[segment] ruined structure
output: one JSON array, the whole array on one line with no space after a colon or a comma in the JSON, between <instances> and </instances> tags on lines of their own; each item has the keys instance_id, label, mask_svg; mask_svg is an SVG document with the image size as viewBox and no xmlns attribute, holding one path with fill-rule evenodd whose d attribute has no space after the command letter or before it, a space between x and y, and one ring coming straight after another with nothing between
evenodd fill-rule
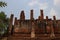
<instances>
[{"instance_id":1,"label":"ruined structure","mask_svg":"<svg viewBox=\"0 0 60 40\"><path fill-rule=\"evenodd\" d=\"M53 20L48 18L48 17L47 15L45 20L44 17L43 10L40 10L40 17L39 15L38 19L34 19L33 15L34 13L32 9L30 12L30 19L26 20L25 18L25 14L23 9L20 14L20 19L16 20L18 19L15 17L14 24L14 26L12 26L13 20L13 15L11 15L9 25L9 34L13 33L12 34L11 37L8 37L12 39L12 40L16 40L15 38L18 38L16 39L19 40L19 39L22 40L20 38L22 37L23 38L28 37L26 38L41 38L41 40L45 37L48 37L46 39L49 40L51 39L49 38L55 38L60 36L60 20L56 20L56 18L57 17L53 16ZM14 38L12 37L16 37ZM27 16L28 16L28 15L27 14ZM35 39L33 39L33 40L34 40ZM38 39L36 39L36 40L37 40ZM45 39L44 39L44 40L45 40Z\"/></svg>"}]
</instances>

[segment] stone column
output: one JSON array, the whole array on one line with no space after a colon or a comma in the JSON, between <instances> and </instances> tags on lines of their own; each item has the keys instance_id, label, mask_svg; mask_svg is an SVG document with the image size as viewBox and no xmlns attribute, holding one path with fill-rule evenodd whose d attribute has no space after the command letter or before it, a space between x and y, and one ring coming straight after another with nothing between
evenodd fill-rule
<instances>
[{"instance_id":1,"label":"stone column","mask_svg":"<svg viewBox=\"0 0 60 40\"><path fill-rule=\"evenodd\" d=\"M31 38L34 38L35 37L34 28L34 21L33 14L33 10L30 10L30 18L31 30ZM32 24L32 22L33 22L33 23Z\"/></svg>"},{"instance_id":2,"label":"stone column","mask_svg":"<svg viewBox=\"0 0 60 40\"><path fill-rule=\"evenodd\" d=\"M14 33L16 28L17 22L17 18L15 16L14 27Z\"/></svg>"},{"instance_id":3,"label":"stone column","mask_svg":"<svg viewBox=\"0 0 60 40\"><path fill-rule=\"evenodd\" d=\"M41 16L39 16L38 19L38 21L41 21Z\"/></svg>"},{"instance_id":4,"label":"stone column","mask_svg":"<svg viewBox=\"0 0 60 40\"><path fill-rule=\"evenodd\" d=\"M45 19L44 18L43 10L40 10L41 14L41 20Z\"/></svg>"},{"instance_id":5,"label":"stone column","mask_svg":"<svg viewBox=\"0 0 60 40\"><path fill-rule=\"evenodd\" d=\"M46 21L48 21L48 16L46 16Z\"/></svg>"},{"instance_id":6,"label":"stone column","mask_svg":"<svg viewBox=\"0 0 60 40\"><path fill-rule=\"evenodd\" d=\"M25 20L25 14L23 10L22 9L20 16L20 20Z\"/></svg>"},{"instance_id":7,"label":"stone column","mask_svg":"<svg viewBox=\"0 0 60 40\"><path fill-rule=\"evenodd\" d=\"M57 17L53 16L53 19L56 20L56 18Z\"/></svg>"},{"instance_id":8,"label":"stone column","mask_svg":"<svg viewBox=\"0 0 60 40\"><path fill-rule=\"evenodd\" d=\"M31 10L30 13L30 20L33 20L33 10Z\"/></svg>"},{"instance_id":9,"label":"stone column","mask_svg":"<svg viewBox=\"0 0 60 40\"><path fill-rule=\"evenodd\" d=\"M59 30L58 29L56 21L56 18L57 17L53 16L53 23L54 31L55 33Z\"/></svg>"},{"instance_id":10,"label":"stone column","mask_svg":"<svg viewBox=\"0 0 60 40\"><path fill-rule=\"evenodd\" d=\"M31 38L35 38L35 25L33 21L32 24L32 29L31 34Z\"/></svg>"},{"instance_id":11,"label":"stone column","mask_svg":"<svg viewBox=\"0 0 60 40\"><path fill-rule=\"evenodd\" d=\"M40 33L44 33L45 31L45 25L43 24L45 24L43 20L40 19L38 23L39 23L40 27L39 25L40 29Z\"/></svg>"},{"instance_id":12,"label":"stone column","mask_svg":"<svg viewBox=\"0 0 60 40\"><path fill-rule=\"evenodd\" d=\"M48 34L48 30L51 28L48 26L48 16L46 16L46 30Z\"/></svg>"},{"instance_id":13,"label":"stone column","mask_svg":"<svg viewBox=\"0 0 60 40\"><path fill-rule=\"evenodd\" d=\"M9 34L11 34L13 22L13 16L15 15L11 14L9 22Z\"/></svg>"},{"instance_id":14,"label":"stone column","mask_svg":"<svg viewBox=\"0 0 60 40\"><path fill-rule=\"evenodd\" d=\"M17 18L15 16L14 27L17 23Z\"/></svg>"},{"instance_id":15,"label":"stone column","mask_svg":"<svg viewBox=\"0 0 60 40\"><path fill-rule=\"evenodd\" d=\"M40 15L41 23L42 31L44 34L45 30L44 32L45 28L44 25L45 27L44 23L43 19L44 21L44 17L43 10L40 10L41 17Z\"/></svg>"},{"instance_id":16,"label":"stone column","mask_svg":"<svg viewBox=\"0 0 60 40\"><path fill-rule=\"evenodd\" d=\"M52 19L50 22L51 28L51 35L50 36L52 39L55 38L54 30L53 25Z\"/></svg>"},{"instance_id":17,"label":"stone column","mask_svg":"<svg viewBox=\"0 0 60 40\"><path fill-rule=\"evenodd\" d=\"M46 22L44 24L45 31L45 35L47 35L47 33L48 29L47 31L48 25L47 26L48 22L48 16L46 16Z\"/></svg>"}]
</instances>

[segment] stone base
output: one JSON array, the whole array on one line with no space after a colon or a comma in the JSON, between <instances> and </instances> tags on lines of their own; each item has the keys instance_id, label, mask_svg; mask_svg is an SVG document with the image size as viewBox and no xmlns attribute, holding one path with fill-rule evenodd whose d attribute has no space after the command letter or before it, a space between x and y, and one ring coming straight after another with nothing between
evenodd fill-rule
<instances>
[{"instance_id":1,"label":"stone base","mask_svg":"<svg viewBox=\"0 0 60 40\"><path fill-rule=\"evenodd\" d=\"M51 39L54 39L55 38L55 34L53 32L50 36Z\"/></svg>"},{"instance_id":2,"label":"stone base","mask_svg":"<svg viewBox=\"0 0 60 40\"><path fill-rule=\"evenodd\" d=\"M51 39L56 40L60 40L60 34L57 34L57 37L54 36L54 33L53 35L51 34L46 34L48 35L42 34L35 34L35 37L33 38L31 38L31 34L15 34L10 36L9 35L8 40L53 40ZM56 34L55 33L55 35L56 35ZM58 35L59 35L59 36L58 37Z\"/></svg>"}]
</instances>

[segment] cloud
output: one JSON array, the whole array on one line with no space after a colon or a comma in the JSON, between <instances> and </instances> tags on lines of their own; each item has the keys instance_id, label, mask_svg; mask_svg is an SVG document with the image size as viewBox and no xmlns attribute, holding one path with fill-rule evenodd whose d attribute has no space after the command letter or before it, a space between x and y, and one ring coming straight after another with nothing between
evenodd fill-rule
<instances>
[{"instance_id":1,"label":"cloud","mask_svg":"<svg viewBox=\"0 0 60 40\"><path fill-rule=\"evenodd\" d=\"M60 4L60 0L54 0L54 5L59 5Z\"/></svg>"},{"instance_id":2,"label":"cloud","mask_svg":"<svg viewBox=\"0 0 60 40\"><path fill-rule=\"evenodd\" d=\"M44 9L48 8L48 4L46 3L39 3L39 5L40 9Z\"/></svg>"},{"instance_id":3,"label":"cloud","mask_svg":"<svg viewBox=\"0 0 60 40\"><path fill-rule=\"evenodd\" d=\"M59 13L60 13L59 9L60 11L60 0L54 0L54 6L57 6L55 7L56 11L55 11L57 19L60 19L59 17L60 17Z\"/></svg>"},{"instance_id":4,"label":"cloud","mask_svg":"<svg viewBox=\"0 0 60 40\"><path fill-rule=\"evenodd\" d=\"M37 6L38 4L38 8L43 9L49 8L48 7L48 3L44 2L46 3L41 3L37 0L33 0L27 4L31 7Z\"/></svg>"},{"instance_id":5,"label":"cloud","mask_svg":"<svg viewBox=\"0 0 60 40\"><path fill-rule=\"evenodd\" d=\"M52 8L50 11L50 16L52 19L53 16L57 16L57 12Z\"/></svg>"},{"instance_id":6,"label":"cloud","mask_svg":"<svg viewBox=\"0 0 60 40\"><path fill-rule=\"evenodd\" d=\"M33 0L27 4L30 6L33 6L39 2L35 0Z\"/></svg>"}]
</instances>

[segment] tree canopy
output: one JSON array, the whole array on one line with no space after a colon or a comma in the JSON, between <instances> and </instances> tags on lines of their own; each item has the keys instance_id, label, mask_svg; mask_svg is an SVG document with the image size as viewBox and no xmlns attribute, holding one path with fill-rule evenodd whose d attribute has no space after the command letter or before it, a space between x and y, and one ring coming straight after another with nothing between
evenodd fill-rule
<instances>
[{"instance_id":1,"label":"tree canopy","mask_svg":"<svg viewBox=\"0 0 60 40\"><path fill-rule=\"evenodd\" d=\"M9 22L9 18L6 17L5 12L1 11L0 14L0 36L6 33L7 31L8 24ZM0 7L3 7L7 6L7 3L6 3L2 1L0 1Z\"/></svg>"},{"instance_id":2,"label":"tree canopy","mask_svg":"<svg viewBox=\"0 0 60 40\"><path fill-rule=\"evenodd\" d=\"M0 19L3 20L7 17L6 16L4 12L2 10L0 13Z\"/></svg>"},{"instance_id":3,"label":"tree canopy","mask_svg":"<svg viewBox=\"0 0 60 40\"><path fill-rule=\"evenodd\" d=\"M7 30L8 25L9 21L9 17L8 19L3 11L1 12L0 13L0 34L2 34L6 32Z\"/></svg>"}]
</instances>

